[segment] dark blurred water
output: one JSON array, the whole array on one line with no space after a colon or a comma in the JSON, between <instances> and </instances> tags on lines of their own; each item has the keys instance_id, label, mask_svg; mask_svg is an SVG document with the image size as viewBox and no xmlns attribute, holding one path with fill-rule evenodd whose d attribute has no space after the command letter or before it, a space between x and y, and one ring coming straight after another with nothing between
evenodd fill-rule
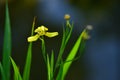
<instances>
[{"instance_id":1,"label":"dark blurred water","mask_svg":"<svg viewBox=\"0 0 120 80\"><path fill-rule=\"evenodd\" d=\"M120 40L119 36L120 32L120 21L119 23L120 15L120 7L119 2L116 1L118 0L97 0L99 1L91 0L65 0L67 1L61 0L40 0L36 1L32 0L31 1L25 0L26 1L21 0L15 1L16 0L13 0L9 1L9 6L11 22L12 34L12 41L13 45L12 50L12 55L20 68L22 72L23 68L23 67L27 50L28 43L27 42L27 37L31 35L30 34L32 22L34 16L37 16L36 27L43 25L47 26L49 29L49 31L57 31L61 34L58 37L51 39L46 38L47 50L50 51L52 49L56 50L56 57L58 51L59 47L58 47L61 43L60 39L62 34L62 26L65 21L64 22L63 15L67 13L71 15L71 20L74 21L75 27L74 25L74 30L73 35L70 41L71 45L68 46L67 51L69 51L69 50L74 43L74 42L77 38L80 32L84 29L87 24L93 25L93 29L90 34L91 34L91 39L87 41L86 47L85 49L85 53L81 59L73 63L68 75L66 76L66 80L116 80L120 80L120 73L119 66L120 68L119 55L120 51L119 50L120 44L119 40ZM46 73L44 63L42 59L42 55L40 53L40 43L39 41L33 44L33 58L31 74L31 80L46 80ZM2 51L4 27L4 23L5 5L3 1L1 0L0 5L0 55L1 55ZM0 56L0 58L2 58L2 56Z\"/></svg>"}]
</instances>

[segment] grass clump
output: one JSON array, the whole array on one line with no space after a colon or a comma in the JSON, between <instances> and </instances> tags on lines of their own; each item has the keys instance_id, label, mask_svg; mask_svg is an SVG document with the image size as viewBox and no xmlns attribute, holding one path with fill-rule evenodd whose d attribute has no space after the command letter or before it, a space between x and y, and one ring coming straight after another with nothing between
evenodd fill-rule
<instances>
[{"instance_id":1,"label":"grass clump","mask_svg":"<svg viewBox=\"0 0 120 80\"><path fill-rule=\"evenodd\" d=\"M51 38L54 37L59 36L59 33L57 32L49 32L47 27L43 25L40 26L36 29L34 29L35 23L35 19L37 18L34 18L32 26L31 36L27 38L27 39L29 43L28 49L27 53L26 58L24 69L22 75L19 70L19 69L16 64L14 60L11 56L11 33L10 20L9 13L8 4L6 4L5 28L3 48L3 58L1 63L0 61L0 66L1 80L10 80L11 73L10 72L10 65L12 64L14 72L14 80L29 80L30 78L31 63L32 59L32 43L38 40L40 40L42 44L41 43L41 48L44 61L46 65L47 73L48 80L65 80L65 77L68 72L69 69L72 64L72 62L76 60L81 57L82 52L84 49L85 45L82 44L84 44L86 40L90 38L89 33L90 30L92 30L92 26L90 25L87 26L82 32L77 39L71 50L69 52L66 58L67 59L63 59L63 55L68 42L69 42L71 35L73 31L74 26L73 23L70 22L70 17L72 17L68 14L65 15L64 18L66 22L63 28L62 40L60 48L58 54L57 58L56 60L54 54L54 50L52 50L50 55L49 56L46 50L45 42L45 38L43 37L47 37ZM79 49L81 53L79 56L76 56ZM35 32L35 36L34 34Z\"/></svg>"}]
</instances>

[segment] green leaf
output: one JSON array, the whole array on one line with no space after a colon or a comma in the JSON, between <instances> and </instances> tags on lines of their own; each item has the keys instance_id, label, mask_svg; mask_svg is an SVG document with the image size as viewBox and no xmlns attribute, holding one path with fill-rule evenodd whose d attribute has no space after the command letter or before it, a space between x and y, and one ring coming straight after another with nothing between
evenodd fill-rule
<instances>
[{"instance_id":1,"label":"green leaf","mask_svg":"<svg viewBox=\"0 0 120 80\"><path fill-rule=\"evenodd\" d=\"M60 65L60 67L58 75L57 74L56 80L63 80L62 76L63 72L63 60Z\"/></svg>"},{"instance_id":2,"label":"green leaf","mask_svg":"<svg viewBox=\"0 0 120 80\"><path fill-rule=\"evenodd\" d=\"M52 80L53 80L54 70L53 72L54 66L54 52L52 50L51 59L51 76Z\"/></svg>"},{"instance_id":3,"label":"green leaf","mask_svg":"<svg viewBox=\"0 0 120 80\"><path fill-rule=\"evenodd\" d=\"M0 61L0 71L2 78L2 80L6 80L6 78L3 67Z\"/></svg>"},{"instance_id":4,"label":"green leaf","mask_svg":"<svg viewBox=\"0 0 120 80\"><path fill-rule=\"evenodd\" d=\"M32 42L30 42L28 48L27 54L26 61L23 74L23 80L29 80L30 74L31 63L32 57ZM33 22L32 27L31 36L32 36L34 31L35 21L36 17L35 16Z\"/></svg>"},{"instance_id":5,"label":"green leaf","mask_svg":"<svg viewBox=\"0 0 120 80\"><path fill-rule=\"evenodd\" d=\"M42 42L42 54L45 62L46 64L46 51L45 44L44 37L41 39L40 39Z\"/></svg>"},{"instance_id":6,"label":"green leaf","mask_svg":"<svg viewBox=\"0 0 120 80\"><path fill-rule=\"evenodd\" d=\"M20 74L19 70L16 64L12 58L11 56L10 59L11 60L14 71L14 80L22 80L22 78Z\"/></svg>"},{"instance_id":7,"label":"green leaf","mask_svg":"<svg viewBox=\"0 0 120 80\"><path fill-rule=\"evenodd\" d=\"M68 71L68 70L72 63L76 55L81 43L83 36L84 33L85 35L86 31L85 29L78 38L76 42L68 55L65 61L63 68L63 74L62 79L63 77L63 80L66 75Z\"/></svg>"},{"instance_id":8,"label":"green leaf","mask_svg":"<svg viewBox=\"0 0 120 80\"><path fill-rule=\"evenodd\" d=\"M30 43L28 49L26 61L23 74L23 80L29 80L30 72L31 65L32 53L32 43Z\"/></svg>"},{"instance_id":9,"label":"green leaf","mask_svg":"<svg viewBox=\"0 0 120 80\"><path fill-rule=\"evenodd\" d=\"M6 78L6 80L9 80L10 78L10 63L9 56L11 56L11 32L10 21L9 12L8 5L8 1L6 0L6 6L5 10L6 8L5 12L6 10L5 15L5 25L4 36L3 49L3 62L2 63L4 71Z\"/></svg>"},{"instance_id":10,"label":"green leaf","mask_svg":"<svg viewBox=\"0 0 120 80\"><path fill-rule=\"evenodd\" d=\"M71 34L73 30L73 25L72 23L72 27L69 23L70 27L66 26L65 29L63 26L63 35L62 42L58 56L57 61L55 67L55 69L59 66L61 58L65 49L66 45L68 42L70 38Z\"/></svg>"},{"instance_id":11,"label":"green leaf","mask_svg":"<svg viewBox=\"0 0 120 80\"><path fill-rule=\"evenodd\" d=\"M51 71L49 58L48 53L47 55L47 64L48 76L48 80L51 80Z\"/></svg>"}]
</instances>

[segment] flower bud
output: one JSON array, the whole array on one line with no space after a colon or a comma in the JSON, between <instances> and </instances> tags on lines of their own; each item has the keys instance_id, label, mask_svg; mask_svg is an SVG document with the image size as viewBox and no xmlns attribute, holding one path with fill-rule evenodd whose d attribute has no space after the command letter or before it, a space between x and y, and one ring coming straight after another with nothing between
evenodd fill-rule
<instances>
[{"instance_id":1,"label":"flower bud","mask_svg":"<svg viewBox=\"0 0 120 80\"><path fill-rule=\"evenodd\" d=\"M70 15L69 14L65 14L64 18L65 20L69 20L70 19Z\"/></svg>"},{"instance_id":2,"label":"flower bud","mask_svg":"<svg viewBox=\"0 0 120 80\"><path fill-rule=\"evenodd\" d=\"M93 26L91 25L87 25L86 29L88 30L92 30L93 28Z\"/></svg>"}]
</instances>

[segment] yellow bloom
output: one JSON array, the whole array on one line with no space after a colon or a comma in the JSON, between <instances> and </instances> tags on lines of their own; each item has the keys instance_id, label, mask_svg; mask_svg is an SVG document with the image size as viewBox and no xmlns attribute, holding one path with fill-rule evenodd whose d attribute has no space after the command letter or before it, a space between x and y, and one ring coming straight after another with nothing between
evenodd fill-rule
<instances>
[{"instance_id":1,"label":"yellow bloom","mask_svg":"<svg viewBox=\"0 0 120 80\"><path fill-rule=\"evenodd\" d=\"M44 26L41 26L37 28L37 30L36 28L34 32L37 33L36 35L28 37L28 42L32 42L38 40L36 39L41 38L39 37L44 35L51 38L52 37L54 37L58 35L58 32L47 32L48 30L48 28Z\"/></svg>"}]
</instances>

